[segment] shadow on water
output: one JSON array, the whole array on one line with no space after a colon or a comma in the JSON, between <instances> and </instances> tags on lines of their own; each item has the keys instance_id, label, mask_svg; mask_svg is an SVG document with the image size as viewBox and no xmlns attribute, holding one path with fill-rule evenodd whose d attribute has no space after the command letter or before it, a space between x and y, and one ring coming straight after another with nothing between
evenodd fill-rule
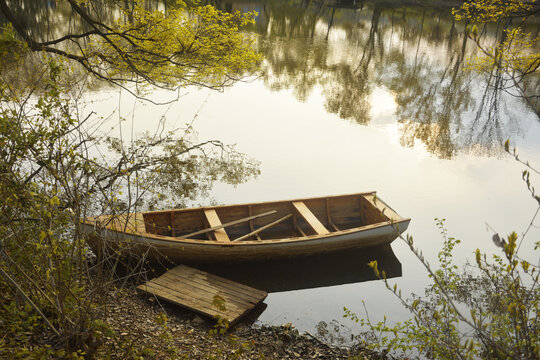
<instances>
[{"instance_id":1,"label":"shadow on water","mask_svg":"<svg viewBox=\"0 0 540 360\"><path fill-rule=\"evenodd\" d=\"M350 251L293 259L284 259L279 261L235 264L219 265L208 264L192 265L200 269L246 285L272 293L333 286L357 283L373 280L378 280L373 271L368 265L369 262L376 260L380 271L384 270L388 278L402 277L402 266L389 245ZM267 309L267 304L263 302L247 315L241 322L245 324L254 323L263 313Z\"/></svg>"},{"instance_id":2,"label":"shadow on water","mask_svg":"<svg viewBox=\"0 0 540 360\"><path fill-rule=\"evenodd\" d=\"M290 259L270 262L235 264L225 266L208 264L196 266L202 270L221 276L234 281L266 291L270 293L331 286L362 282L377 279L368 263L376 259L378 268L385 271L388 278L402 276L401 264L389 245L382 247L376 247L364 249L296 259Z\"/></svg>"}]
</instances>

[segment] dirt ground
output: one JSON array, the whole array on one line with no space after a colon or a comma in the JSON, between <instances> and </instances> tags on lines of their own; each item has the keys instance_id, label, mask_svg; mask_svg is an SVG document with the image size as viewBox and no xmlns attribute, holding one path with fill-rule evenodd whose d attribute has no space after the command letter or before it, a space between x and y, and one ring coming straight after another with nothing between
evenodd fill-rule
<instances>
[{"instance_id":1,"label":"dirt ground","mask_svg":"<svg viewBox=\"0 0 540 360\"><path fill-rule=\"evenodd\" d=\"M176 306L161 302L151 296L138 292L134 289L127 289L112 297L107 309L106 321L114 330L115 336L111 335L98 353L99 358L108 359L134 358L145 359L322 359L374 359L379 358L366 350L333 346L326 343L307 333L301 334L290 323L279 326L260 326L242 322L221 334L214 320L203 318L189 311Z\"/></svg>"}]
</instances>

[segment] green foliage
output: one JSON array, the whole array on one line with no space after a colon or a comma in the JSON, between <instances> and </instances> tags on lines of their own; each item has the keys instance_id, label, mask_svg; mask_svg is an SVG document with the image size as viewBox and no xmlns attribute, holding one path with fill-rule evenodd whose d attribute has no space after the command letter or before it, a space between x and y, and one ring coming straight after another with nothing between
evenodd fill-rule
<instances>
[{"instance_id":1,"label":"green foliage","mask_svg":"<svg viewBox=\"0 0 540 360\"><path fill-rule=\"evenodd\" d=\"M176 89L189 85L198 85L216 89L221 89L256 71L261 58L253 49L253 39L239 30L254 22L255 13L228 13L220 11L212 6L188 6L181 0L169 2L164 9L149 10L145 0L111 1L108 5L116 15L114 20L102 22L93 11L94 7L86 1L76 0L66 0L74 16L81 22L81 30L44 41L34 36L17 18L13 10L16 6L0 0L0 11L11 23L9 35L13 38L16 32L23 45L34 52L46 53L79 64L84 70L97 78L125 88L132 93L138 94L148 85L169 89Z\"/></svg>"},{"instance_id":2,"label":"green foliage","mask_svg":"<svg viewBox=\"0 0 540 360\"><path fill-rule=\"evenodd\" d=\"M502 1L496 0L482 0L480 1L470 1L464 2L462 6L458 9L453 9L452 13L456 18L456 20L461 20L462 18L469 19L476 22L495 22L501 19L516 16L524 17L529 15L535 10L535 1L511 0Z\"/></svg>"},{"instance_id":3,"label":"green foliage","mask_svg":"<svg viewBox=\"0 0 540 360\"><path fill-rule=\"evenodd\" d=\"M178 350L174 344L174 339L170 329L168 325L169 320L165 313L161 312L156 318L156 322L160 328L160 332L159 336L161 340L166 346L167 351L168 355L172 358L178 358ZM152 355L151 349L144 349L141 351L141 355Z\"/></svg>"},{"instance_id":4,"label":"green foliage","mask_svg":"<svg viewBox=\"0 0 540 360\"><path fill-rule=\"evenodd\" d=\"M92 303L86 300L97 300L87 289L84 263L85 248L77 226L82 206L77 187L69 186L77 171L85 162L79 150L81 143L74 140L74 131L77 127L77 120L71 116L55 82L59 69L51 62L48 82L43 93L31 99L13 92L8 83L2 83L0 90L0 208L0 285L3 295L0 299L0 312L5 320L2 325L10 336L7 348L20 348L13 355L16 359L38 354L43 357L62 356L75 359L84 353L89 356L99 341L93 331L94 313ZM30 343L34 332L50 333L49 337L57 337L56 347L49 346L45 347Z\"/></svg>"},{"instance_id":5,"label":"green foliage","mask_svg":"<svg viewBox=\"0 0 540 360\"><path fill-rule=\"evenodd\" d=\"M0 36L0 62L3 66L7 60L11 62L15 60L24 52L25 48L24 44L19 41L16 36L16 33L10 23L0 28L1 31Z\"/></svg>"},{"instance_id":6,"label":"green foliage","mask_svg":"<svg viewBox=\"0 0 540 360\"><path fill-rule=\"evenodd\" d=\"M206 5L188 12L184 3L179 2L165 11L147 11L142 1L113 2L122 11L116 22L107 25L94 19L89 4L84 1L66 0L88 29L79 34L61 34L58 39L41 42L31 36L12 13L9 2L0 0L0 10L7 22L0 35L0 320L0 358L31 359L59 358L72 359L93 358L104 342L112 341L127 358L152 358L152 351L117 335L106 322L107 310L104 305L119 283L114 271L121 265L128 266L113 252L89 262L85 237L80 227L80 219L90 215L115 214L147 207L163 206L164 200L171 199L168 205L179 206L209 190L216 180L236 184L258 173L258 164L218 141L197 142L191 128L181 132L142 136L128 144L122 139L98 136L99 132L81 113L78 95L70 96L72 90L85 91L86 76L75 76L70 61L76 61L88 73L123 87L130 83L136 85L138 90L148 84L166 88L176 88L190 84L220 88L255 70L260 57L251 48L251 40L240 33L240 28L253 21L253 14L226 14ZM160 339L166 343L171 359L178 356L165 315L156 320L161 328Z\"/></svg>"},{"instance_id":7,"label":"green foliage","mask_svg":"<svg viewBox=\"0 0 540 360\"><path fill-rule=\"evenodd\" d=\"M146 136L127 147L121 139L99 138L84 118L79 117L77 99L69 98L60 81L66 71L62 65L50 59L39 67L39 87L19 87L5 77L16 78L27 70L22 58L10 64L10 73L1 72L0 91L0 319L0 356L16 359L29 358L92 358L106 339L113 336L130 357L144 356L146 350L130 344L123 344L103 320L108 312L103 305L118 283L114 271L123 261L114 252L89 263L88 250L79 224L82 217L103 212L118 214L124 211L133 211L142 204L157 204L169 195L177 205L209 189L214 181L221 180L237 183L258 172L257 165L219 142L195 143L189 133L163 134L154 137ZM105 157L92 156L97 148L103 149L107 143L112 151ZM161 195L158 199L142 202L142 197L149 193ZM164 329L163 336L171 333Z\"/></svg>"},{"instance_id":8,"label":"green foliage","mask_svg":"<svg viewBox=\"0 0 540 360\"><path fill-rule=\"evenodd\" d=\"M230 327L229 320L219 315L215 315L216 322L212 329L209 330L209 336L212 340L216 340L220 337L226 336L228 347L225 351L218 349L215 353L208 356L207 360L222 359L224 358L229 359L237 359L242 358L243 355L254 350L255 346L254 341L241 342L237 336L233 334L226 334ZM212 305L220 312L226 312L226 300L217 293L213 298Z\"/></svg>"},{"instance_id":9,"label":"green foliage","mask_svg":"<svg viewBox=\"0 0 540 360\"><path fill-rule=\"evenodd\" d=\"M540 117L540 108L537 101L538 85L538 72L540 68L540 55L538 45L539 39L537 30L529 31L526 27L528 19L533 19L538 12L538 5L536 1L510 0L503 1L495 0L483 0L481 1L465 1L459 9L453 9L452 13L457 21L464 20L475 25L467 26L467 35L476 42L482 54L469 61L470 68L478 72L488 74L491 82L494 70L504 75L504 83L498 87L506 90L517 89L520 94L532 107ZM483 39L485 23L497 22L504 23L500 36L495 42ZM516 25L510 25L512 21L505 21L513 18L519 19ZM480 31L477 26L484 23L484 30ZM509 84L505 84L508 80Z\"/></svg>"},{"instance_id":10,"label":"green foliage","mask_svg":"<svg viewBox=\"0 0 540 360\"><path fill-rule=\"evenodd\" d=\"M142 76L155 84L163 85L174 88L184 83L202 84L218 88L231 83L232 79L241 76L244 71L253 71L260 58L253 50L245 35L239 33L239 29L253 22L254 13L243 14L238 12L232 14L219 11L212 6L193 7L188 14L184 1L179 1L171 8L166 11L147 11L144 6L144 1L136 0L132 8L123 8L124 16L117 21L106 34L99 34L95 37L97 41L90 41L84 52L87 61L93 69L105 69L108 77L113 78L130 74L130 79L137 76Z\"/></svg>"},{"instance_id":11,"label":"green foliage","mask_svg":"<svg viewBox=\"0 0 540 360\"><path fill-rule=\"evenodd\" d=\"M259 174L258 163L219 141L215 140L197 143L192 140L192 128L187 128L181 137L176 136L181 131L172 131L159 137L147 133L142 135L136 140L129 144L125 144L121 139L108 137L105 141L115 157L116 168L121 172L122 181L117 181L114 187L111 183L110 189L121 198L122 190L127 189L136 184L140 191L144 191L144 197L140 198L139 205L143 204L148 208L180 208L186 206L185 201L206 195L216 181L232 184L238 184L249 178Z\"/></svg>"},{"instance_id":12,"label":"green foliage","mask_svg":"<svg viewBox=\"0 0 540 360\"><path fill-rule=\"evenodd\" d=\"M224 335L228 330L230 325L228 319L219 315L215 316L216 323L213 328L209 331L209 335L213 336L220 335ZM212 306L216 308L217 311L221 313L225 313L227 309L226 306L226 300L222 297L220 295L216 294L213 298L212 302Z\"/></svg>"},{"instance_id":13,"label":"green foliage","mask_svg":"<svg viewBox=\"0 0 540 360\"><path fill-rule=\"evenodd\" d=\"M392 286L384 279L386 286L398 297L413 316L410 320L391 326L387 325L386 320L373 324L368 318L362 319L345 308L345 315L369 329L364 345L373 349L397 352L406 356L425 356L432 359L540 359L540 322L538 315L540 308L539 267L521 259L516 252L518 236L514 233L510 234L502 244L503 255L493 255L491 261L477 249L475 263L469 263L461 267L455 264L453 257L453 250L460 241L448 235L443 220L435 219L444 240L444 245L438 256L439 268L433 271L420 252L414 248L410 236L406 241L428 271L431 283L426 290L425 297L414 297L409 300L403 298L396 285ZM378 272L376 263L371 263L373 270Z\"/></svg>"}]
</instances>

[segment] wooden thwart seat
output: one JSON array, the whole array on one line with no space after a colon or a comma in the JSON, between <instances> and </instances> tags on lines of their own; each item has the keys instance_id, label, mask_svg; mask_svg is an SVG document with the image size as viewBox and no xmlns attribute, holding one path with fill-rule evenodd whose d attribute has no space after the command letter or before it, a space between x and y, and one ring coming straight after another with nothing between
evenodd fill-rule
<instances>
[{"instance_id":1,"label":"wooden thwart seat","mask_svg":"<svg viewBox=\"0 0 540 360\"><path fill-rule=\"evenodd\" d=\"M211 228L212 227L217 227L222 225L222 224L215 210L216 209L206 209L205 208L204 213ZM216 238L217 241L224 242L230 242L230 239L227 234L224 228L222 227L215 230L214 229L214 234Z\"/></svg>"},{"instance_id":2,"label":"wooden thwart seat","mask_svg":"<svg viewBox=\"0 0 540 360\"><path fill-rule=\"evenodd\" d=\"M315 232L319 235L323 235L331 233L326 228L317 218L307 207L304 202L300 201L295 201L291 203Z\"/></svg>"}]
</instances>

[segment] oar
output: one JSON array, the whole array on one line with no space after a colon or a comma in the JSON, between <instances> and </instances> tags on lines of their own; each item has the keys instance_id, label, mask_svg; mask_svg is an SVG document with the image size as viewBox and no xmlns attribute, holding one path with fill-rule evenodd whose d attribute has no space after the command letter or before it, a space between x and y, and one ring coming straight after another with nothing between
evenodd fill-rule
<instances>
[{"instance_id":1,"label":"oar","mask_svg":"<svg viewBox=\"0 0 540 360\"><path fill-rule=\"evenodd\" d=\"M277 210L271 210L271 211L248 217L237 220L223 224L198 231L184 235L180 236L180 238L189 238L189 237L202 234L216 230L234 225L252 220L258 218L267 216L273 214L277 212Z\"/></svg>"},{"instance_id":2,"label":"oar","mask_svg":"<svg viewBox=\"0 0 540 360\"><path fill-rule=\"evenodd\" d=\"M247 238L258 233L275 225L276 225L281 222L288 219L288 218L292 217L292 213L287 215L273 222L261 227L258 229L240 237L233 240L232 239L233 242L242 240Z\"/></svg>"}]
</instances>

